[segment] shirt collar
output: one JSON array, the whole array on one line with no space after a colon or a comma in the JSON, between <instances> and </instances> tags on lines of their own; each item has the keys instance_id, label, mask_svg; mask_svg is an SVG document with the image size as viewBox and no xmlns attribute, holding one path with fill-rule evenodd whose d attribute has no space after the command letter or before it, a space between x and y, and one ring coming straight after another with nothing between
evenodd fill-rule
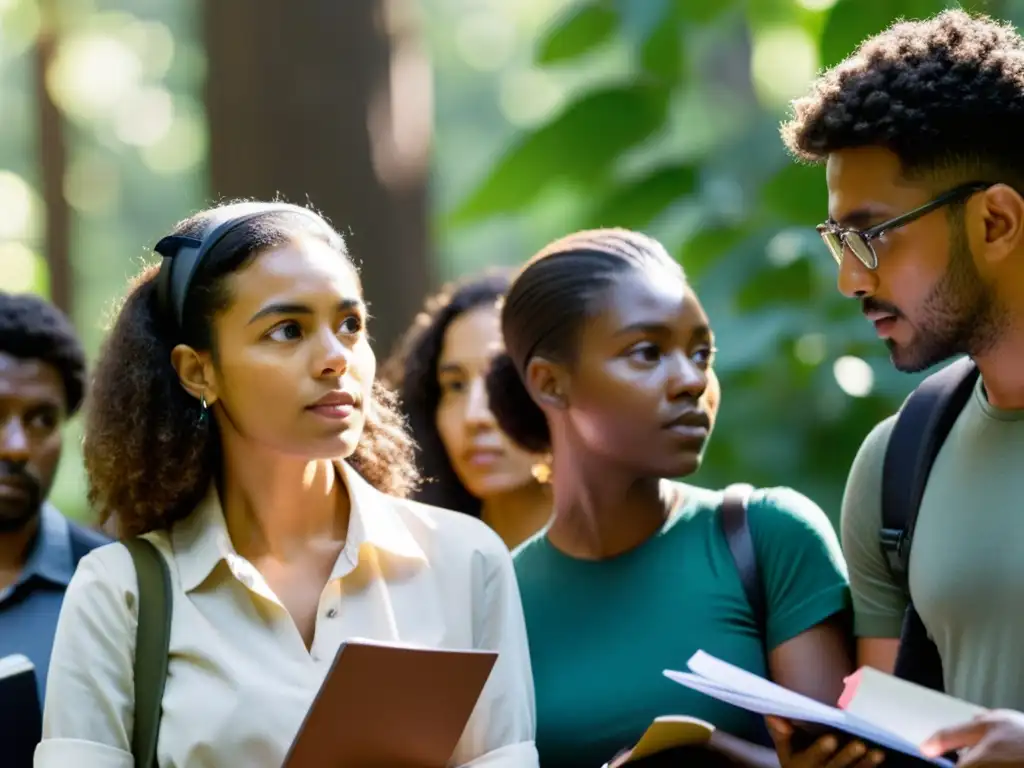
<instances>
[{"instance_id":1,"label":"shirt collar","mask_svg":"<svg viewBox=\"0 0 1024 768\"><path fill-rule=\"evenodd\" d=\"M47 502L41 506L38 532L18 581L23 583L33 576L66 587L70 581L75 569L71 544L69 521L53 506Z\"/></svg>"},{"instance_id":2,"label":"shirt collar","mask_svg":"<svg viewBox=\"0 0 1024 768\"><path fill-rule=\"evenodd\" d=\"M343 554L356 561L361 547L365 544L398 557L426 561L426 556L394 506L402 502L378 491L343 460L335 462L338 474L347 487L351 501L349 529ZM170 535L176 564L184 591L194 590L204 582L220 562L238 556L228 534L223 511L216 488L212 483L209 491L191 515L174 525Z\"/></svg>"}]
</instances>

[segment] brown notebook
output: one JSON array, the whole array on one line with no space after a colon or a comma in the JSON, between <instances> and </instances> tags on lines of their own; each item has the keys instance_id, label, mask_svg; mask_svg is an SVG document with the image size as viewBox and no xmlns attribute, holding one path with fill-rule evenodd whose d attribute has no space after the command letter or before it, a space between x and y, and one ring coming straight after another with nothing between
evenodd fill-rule
<instances>
[{"instance_id":1,"label":"brown notebook","mask_svg":"<svg viewBox=\"0 0 1024 768\"><path fill-rule=\"evenodd\" d=\"M432 649L356 639L343 643L291 747L283 768L446 768L497 658L497 652Z\"/></svg>"}]
</instances>

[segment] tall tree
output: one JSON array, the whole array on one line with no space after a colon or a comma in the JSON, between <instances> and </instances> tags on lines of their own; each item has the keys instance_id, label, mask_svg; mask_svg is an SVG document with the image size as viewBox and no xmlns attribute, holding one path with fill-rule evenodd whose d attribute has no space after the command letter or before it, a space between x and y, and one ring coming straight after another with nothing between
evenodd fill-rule
<instances>
[{"instance_id":1,"label":"tall tree","mask_svg":"<svg viewBox=\"0 0 1024 768\"><path fill-rule=\"evenodd\" d=\"M40 27L34 51L34 85L38 127L38 147L41 170L41 189L46 215L43 250L49 273L50 297L54 304L70 316L73 310L72 271L70 252L70 207L64 195L64 180L67 164L67 154L63 118L47 87L47 75L59 41L60 30L58 4L55 0L41 0L38 7L40 15Z\"/></svg>"},{"instance_id":2,"label":"tall tree","mask_svg":"<svg viewBox=\"0 0 1024 768\"><path fill-rule=\"evenodd\" d=\"M305 0L291 4L272 0L218 0L201 4L208 64L206 102L209 122L211 190L215 198L281 198L300 204L310 201L346 235L352 255L361 262L364 286L374 319L371 327L378 355L386 352L415 313L435 277L429 256L427 181L432 120L431 73L417 36L416 4L403 0Z\"/></svg>"}]
</instances>

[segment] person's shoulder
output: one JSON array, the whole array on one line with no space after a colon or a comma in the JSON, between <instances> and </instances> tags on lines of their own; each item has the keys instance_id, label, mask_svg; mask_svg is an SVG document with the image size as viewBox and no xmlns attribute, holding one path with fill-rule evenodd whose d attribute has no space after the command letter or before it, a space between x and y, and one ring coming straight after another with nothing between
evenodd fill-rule
<instances>
[{"instance_id":1,"label":"person's shoulder","mask_svg":"<svg viewBox=\"0 0 1024 768\"><path fill-rule=\"evenodd\" d=\"M833 538L835 534L831 521L819 505L806 495L795 489L787 486L775 486L755 489L748 500L748 515L752 530L768 530L783 536L792 535L804 535Z\"/></svg>"},{"instance_id":2,"label":"person's shoulder","mask_svg":"<svg viewBox=\"0 0 1024 768\"><path fill-rule=\"evenodd\" d=\"M135 566L132 556L127 547L121 542L105 538L82 557L79 561L65 599L81 599L78 593L83 592L96 594L98 590L123 596L131 604L138 595L138 584ZM173 557L168 535L163 531L145 534L142 538L150 542L167 561L171 561Z\"/></svg>"},{"instance_id":3,"label":"person's shoulder","mask_svg":"<svg viewBox=\"0 0 1024 768\"><path fill-rule=\"evenodd\" d=\"M881 464L892 433L899 415L898 411L875 425L863 440L855 458L855 463L868 462Z\"/></svg>"},{"instance_id":4,"label":"person's shoulder","mask_svg":"<svg viewBox=\"0 0 1024 768\"><path fill-rule=\"evenodd\" d=\"M101 531L77 523L69 519L68 522L68 532L73 544L74 551L79 552L83 555L91 551L107 544L111 543L112 539Z\"/></svg>"},{"instance_id":5,"label":"person's shoulder","mask_svg":"<svg viewBox=\"0 0 1024 768\"><path fill-rule=\"evenodd\" d=\"M545 558L551 550L550 544L547 542L546 528L535 533L519 544L511 553L514 564L518 572L522 570L529 571L531 564Z\"/></svg>"},{"instance_id":6,"label":"person's shoulder","mask_svg":"<svg viewBox=\"0 0 1024 768\"><path fill-rule=\"evenodd\" d=\"M503 540L487 525L474 516L404 498L388 497L394 510L418 538L430 537L449 551L453 549L479 553L487 557L509 557L509 551Z\"/></svg>"}]
</instances>

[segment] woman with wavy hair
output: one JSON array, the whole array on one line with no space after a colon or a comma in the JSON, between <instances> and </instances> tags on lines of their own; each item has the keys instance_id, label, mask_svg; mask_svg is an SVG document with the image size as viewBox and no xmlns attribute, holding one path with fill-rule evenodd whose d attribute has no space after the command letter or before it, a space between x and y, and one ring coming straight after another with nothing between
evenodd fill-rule
<instances>
[{"instance_id":1,"label":"woman with wavy hair","mask_svg":"<svg viewBox=\"0 0 1024 768\"><path fill-rule=\"evenodd\" d=\"M499 428L489 406L484 380L492 359L502 350L499 302L509 284L509 273L495 270L450 284L430 298L404 337L395 356L386 364L382 378L398 392L418 449L418 463L424 481L414 497L423 502L479 517L500 535L511 550L541 528L550 516L551 502L545 456L527 452L510 440Z\"/></svg>"},{"instance_id":2,"label":"woman with wavy hair","mask_svg":"<svg viewBox=\"0 0 1024 768\"><path fill-rule=\"evenodd\" d=\"M157 756L159 766L280 766L342 642L355 637L439 647L497 650L499 659L452 758L457 765L535 766L532 684L520 603L508 552L499 538L476 519L404 500L417 482L410 442L390 394L377 383L360 280L340 235L322 217L307 209L275 203L240 203L207 210L180 223L156 248L164 259L138 276L102 349L86 414L85 453L90 499L102 515L115 518L121 537L145 537L168 562L173 611ZM42 740L35 766L131 766L135 699L132 677L140 594L132 558L124 544L114 542L84 558L67 591L55 638Z\"/></svg>"}]
</instances>

